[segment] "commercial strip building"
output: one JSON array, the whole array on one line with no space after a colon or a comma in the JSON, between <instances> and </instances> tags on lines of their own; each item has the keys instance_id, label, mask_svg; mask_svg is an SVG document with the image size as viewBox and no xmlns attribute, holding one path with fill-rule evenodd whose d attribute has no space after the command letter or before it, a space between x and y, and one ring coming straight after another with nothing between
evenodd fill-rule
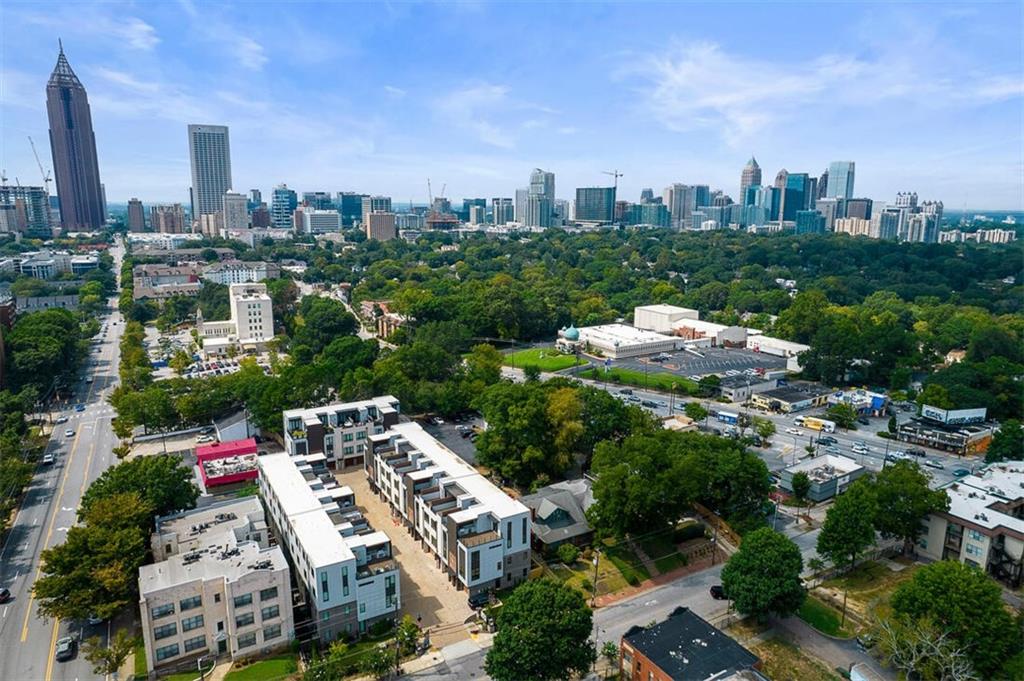
<instances>
[{"instance_id":1,"label":"commercial strip building","mask_svg":"<svg viewBox=\"0 0 1024 681\"><path fill-rule=\"evenodd\" d=\"M363 466L369 447L369 436L382 433L397 423L400 411L399 401L394 396L386 395L366 400L344 403L337 403L319 407L290 410L283 412L283 431L285 450L292 456L322 456L327 466L340 470Z\"/></svg>"},{"instance_id":2,"label":"commercial strip building","mask_svg":"<svg viewBox=\"0 0 1024 681\"><path fill-rule=\"evenodd\" d=\"M793 493L792 480L797 473L806 473L812 483L807 499L816 502L824 501L841 493L858 478L865 474L866 469L851 458L835 455L825 454L808 459L786 468L780 474L780 487L788 492Z\"/></svg>"},{"instance_id":3,"label":"commercial strip building","mask_svg":"<svg viewBox=\"0 0 1024 681\"><path fill-rule=\"evenodd\" d=\"M761 392L754 393L749 397L752 405L769 411L785 413L791 413L824 406L832 392L829 388L811 383L800 382Z\"/></svg>"},{"instance_id":4,"label":"commercial strip building","mask_svg":"<svg viewBox=\"0 0 1024 681\"><path fill-rule=\"evenodd\" d=\"M193 666L197 657L228 654L233 660L263 654L288 645L295 635L290 582L290 569L281 548L273 546L259 498L250 497L216 504L200 509L158 518L152 540L153 563L139 568L140 614L148 671L163 667Z\"/></svg>"},{"instance_id":5,"label":"commercial strip building","mask_svg":"<svg viewBox=\"0 0 1024 681\"><path fill-rule=\"evenodd\" d=\"M728 681L768 681L759 671L762 665L758 657L688 608L679 606L663 621L647 627L633 626L625 633L620 642L619 673L621 678L637 681L690 681L703 680Z\"/></svg>"},{"instance_id":6,"label":"commercial strip building","mask_svg":"<svg viewBox=\"0 0 1024 681\"><path fill-rule=\"evenodd\" d=\"M313 465L315 457L293 457L285 452L258 456L260 494L267 509L271 525L290 559L302 601L310 608L311 622L297 624L296 639L317 639L323 645L340 637L357 637L378 621L395 618L400 610L401 600L398 565L392 560L391 540L386 533L372 528L356 507L352 489L339 485L330 474L317 474Z\"/></svg>"},{"instance_id":7,"label":"commercial strip building","mask_svg":"<svg viewBox=\"0 0 1024 681\"><path fill-rule=\"evenodd\" d=\"M1012 588L1019 588L1024 578L1024 461L1011 461L989 465L984 470L951 483L944 488L950 501L950 510L930 515L925 521L926 529L918 541L918 547L924 555L935 560L956 560L980 568Z\"/></svg>"},{"instance_id":8,"label":"commercial strip building","mask_svg":"<svg viewBox=\"0 0 1024 681\"><path fill-rule=\"evenodd\" d=\"M599 351L603 356L614 359L672 351L677 347L677 340L661 334L622 324L609 324L577 329L571 327L561 330L556 345L566 352L574 352L577 347L584 351Z\"/></svg>"},{"instance_id":9,"label":"commercial strip building","mask_svg":"<svg viewBox=\"0 0 1024 681\"><path fill-rule=\"evenodd\" d=\"M203 321L201 310L197 312L197 324L203 343L203 352L206 357L223 356L233 347L249 352L260 352L266 348L266 343L274 337L274 330L272 301L267 292L266 285L261 283L231 284L229 288L229 299L230 319L222 321Z\"/></svg>"},{"instance_id":10,"label":"commercial strip building","mask_svg":"<svg viewBox=\"0 0 1024 681\"><path fill-rule=\"evenodd\" d=\"M738 403L746 402L753 394L775 389L778 385L778 377L772 377L757 375L753 376L743 375L721 377L718 389L721 397L731 402Z\"/></svg>"},{"instance_id":11,"label":"commercial strip building","mask_svg":"<svg viewBox=\"0 0 1024 681\"><path fill-rule=\"evenodd\" d=\"M883 394L864 389L852 389L854 390L838 391L828 397L827 402L829 406L844 404L850 406L860 415L883 416L887 411L890 400L888 395Z\"/></svg>"},{"instance_id":12,"label":"commercial strip building","mask_svg":"<svg viewBox=\"0 0 1024 681\"><path fill-rule=\"evenodd\" d=\"M912 418L906 422L899 424L896 435L899 441L927 446L951 452L961 456L983 454L988 448L994 434L994 426L985 421L987 412L986 408L955 410L944 410L928 405L922 405L920 415Z\"/></svg>"},{"instance_id":13,"label":"commercial strip building","mask_svg":"<svg viewBox=\"0 0 1024 681\"><path fill-rule=\"evenodd\" d=\"M494 589L511 587L527 579L530 567L530 509L511 498L454 453L445 447L415 423L398 423L383 433L370 436L372 455L366 460L366 469L371 487L388 503L407 529L435 559L436 564L460 590L465 589L472 595Z\"/></svg>"}]
</instances>

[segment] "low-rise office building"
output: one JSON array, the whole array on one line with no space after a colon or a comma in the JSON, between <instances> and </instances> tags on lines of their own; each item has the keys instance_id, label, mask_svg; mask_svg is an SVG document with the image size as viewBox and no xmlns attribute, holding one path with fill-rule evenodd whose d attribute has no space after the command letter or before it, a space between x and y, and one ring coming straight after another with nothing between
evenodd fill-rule
<instances>
[{"instance_id":1,"label":"low-rise office building","mask_svg":"<svg viewBox=\"0 0 1024 681\"><path fill-rule=\"evenodd\" d=\"M865 474L866 469L848 457L826 454L807 459L787 468L781 472L779 486L788 492L793 493L792 480L797 473L803 472L807 475L811 483L808 499L817 503L833 497L843 492L858 478Z\"/></svg>"},{"instance_id":2,"label":"low-rise office building","mask_svg":"<svg viewBox=\"0 0 1024 681\"><path fill-rule=\"evenodd\" d=\"M785 413L792 413L825 405L832 391L825 387L809 383L795 383L769 390L752 394L749 401L755 406L769 411Z\"/></svg>"},{"instance_id":3,"label":"low-rise office building","mask_svg":"<svg viewBox=\"0 0 1024 681\"><path fill-rule=\"evenodd\" d=\"M371 527L356 507L354 494L350 488L339 485L329 473L317 473L314 464L322 463L323 455L291 457L287 452L258 456L260 494L266 506L270 522L289 558L304 601L311 611L311 622L297 624L300 639L317 639L322 645L341 637L359 637L378 621L397 618L401 603L398 565L393 561L391 542L387 534Z\"/></svg>"},{"instance_id":4,"label":"low-rise office building","mask_svg":"<svg viewBox=\"0 0 1024 681\"><path fill-rule=\"evenodd\" d=\"M918 540L918 547L923 554L935 560L956 560L982 569L1011 588L1018 588L1024 581L1024 461L1012 461L989 465L986 469L953 482L944 488L950 501L950 510L932 514L925 520L926 530Z\"/></svg>"},{"instance_id":5,"label":"low-rise office building","mask_svg":"<svg viewBox=\"0 0 1024 681\"><path fill-rule=\"evenodd\" d=\"M747 401L753 394L775 389L778 384L778 380L774 378L769 379L759 376L736 375L721 378L718 390L721 397L732 402L741 403Z\"/></svg>"},{"instance_id":6,"label":"low-rise office building","mask_svg":"<svg viewBox=\"0 0 1024 681\"><path fill-rule=\"evenodd\" d=\"M283 412L285 451L294 456L323 455L328 466L341 470L363 466L369 447L369 436L382 433L397 423L400 411L399 401L394 396L386 395L366 400L334 404L311 408L296 409Z\"/></svg>"},{"instance_id":7,"label":"low-rise office building","mask_svg":"<svg viewBox=\"0 0 1024 681\"><path fill-rule=\"evenodd\" d=\"M451 583L473 595L494 589L511 587L525 580L530 570L530 509L510 497L415 423L397 423L384 433L370 436L372 454L365 463L371 486L396 512L407 529L435 559Z\"/></svg>"},{"instance_id":8,"label":"low-rise office building","mask_svg":"<svg viewBox=\"0 0 1024 681\"><path fill-rule=\"evenodd\" d=\"M231 346L246 351L259 352L264 350L268 341L274 337L274 326L272 301L267 292L266 285L261 283L248 284L231 284L229 288L229 297L230 319L219 321L203 321L201 310L197 312L197 325L203 341L202 349L205 356L213 357L226 355Z\"/></svg>"},{"instance_id":9,"label":"low-rise office building","mask_svg":"<svg viewBox=\"0 0 1024 681\"><path fill-rule=\"evenodd\" d=\"M148 672L161 668L178 668L186 664L192 669L199 656L229 655L233 660L258 655L287 646L295 635L289 567L281 548L273 546L259 498L247 497L157 519L151 543L155 563L139 568L140 615Z\"/></svg>"},{"instance_id":10,"label":"low-rise office building","mask_svg":"<svg viewBox=\"0 0 1024 681\"><path fill-rule=\"evenodd\" d=\"M212 263L204 268L201 276L205 280L225 285L258 282L268 279L274 279L280 277L281 269L277 263L258 261L250 262L234 261Z\"/></svg>"},{"instance_id":11,"label":"low-rise office building","mask_svg":"<svg viewBox=\"0 0 1024 681\"><path fill-rule=\"evenodd\" d=\"M197 262L178 265L152 264L137 265L133 269L133 296L134 300L151 299L162 300L176 295L197 296L202 287L202 283L200 279L201 267Z\"/></svg>"}]
</instances>

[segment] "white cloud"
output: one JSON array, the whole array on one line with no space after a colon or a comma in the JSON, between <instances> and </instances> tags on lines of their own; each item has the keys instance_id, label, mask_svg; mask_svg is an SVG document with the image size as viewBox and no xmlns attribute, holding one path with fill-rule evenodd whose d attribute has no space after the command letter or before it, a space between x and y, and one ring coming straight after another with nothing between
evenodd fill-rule
<instances>
[{"instance_id":1,"label":"white cloud","mask_svg":"<svg viewBox=\"0 0 1024 681\"><path fill-rule=\"evenodd\" d=\"M116 46L125 45L134 50L149 51L156 47L161 41L154 27L138 17L109 16L101 13L94 7L84 11L76 6L70 9L61 9L49 10L45 13L25 12L19 18L26 23L49 28L63 32L67 30L67 35L83 35L110 39Z\"/></svg>"},{"instance_id":2,"label":"white cloud","mask_svg":"<svg viewBox=\"0 0 1024 681\"><path fill-rule=\"evenodd\" d=\"M506 109L508 104L508 90L506 86L483 83L453 91L434 103L435 110L454 125L473 132L478 139L486 144L505 149L514 148L514 141L510 133L484 117L502 113L501 109Z\"/></svg>"},{"instance_id":3,"label":"white cloud","mask_svg":"<svg viewBox=\"0 0 1024 681\"><path fill-rule=\"evenodd\" d=\"M389 85L384 85L383 88L387 95L394 99L400 99L404 98L407 93L404 89L395 86Z\"/></svg>"}]
</instances>

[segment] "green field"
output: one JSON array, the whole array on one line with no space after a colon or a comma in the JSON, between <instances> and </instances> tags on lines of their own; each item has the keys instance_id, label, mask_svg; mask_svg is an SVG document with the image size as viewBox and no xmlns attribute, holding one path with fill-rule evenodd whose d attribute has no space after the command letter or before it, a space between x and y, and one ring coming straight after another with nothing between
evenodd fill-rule
<instances>
[{"instance_id":1,"label":"green field","mask_svg":"<svg viewBox=\"0 0 1024 681\"><path fill-rule=\"evenodd\" d=\"M225 681L274 681L285 678L297 671L296 655L288 653L260 660L236 670L230 671L225 677Z\"/></svg>"},{"instance_id":2,"label":"green field","mask_svg":"<svg viewBox=\"0 0 1024 681\"><path fill-rule=\"evenodd\" d=\"M545 372L554 372L574 366L576 360L574 356L562 354L552 348L530 348L505 355L505 364L511 366L519 368L529 365L535 366ZM581 359L581 364L585 363Z\"/></svg>"},{"instance_id":3,"label":"green field","mask_svg":"<svg viewBox=\"0 0 1024 681\"><path fill-rule=\"evenodd\" d=\"M614 544L609 539L602 548L602 553L604 557L613 563L627 583L635 585L650 578L650 574L638 557L634 554L626 543Z\"/></svg>"},{"instance_id":4,"label":"green field","mask_svg":"<svg viewBox=\"0 0 1024 681\"><path fill-rule=\"evenodd\" d=\"M663 574L687 565L687 559L680 553L672 538L672 530L666 530L640 540L640 544L647 556L653 560L659 572Z\"/></svg>"},{"instance_id":5,"label":"green field","mask_svg":"<svg viewBox=\"0 0 1024 681\"><path fill-rule=\"evenodd\" d=\"M840 626L841 616L835 609L812 596L808 596L798 612L798 616L813 627L821 632L831 636L846 638L850 638L853 634Z\"/></svg>"},{"instance_id":6,"label":"green field","mask_svg":"<svg viewBox=\"0 0 1024 681\"><path fill-rule=\"evenodd\" d=\"M667 392L674 391L679 394L695 394L697 389L696 383L689 379L666 372L649 372L645 375L642 371L613 367L608 371L593 369L581 372L580 376L584 378L616 384L655 389Z\"/></svg>"}]
</instances>

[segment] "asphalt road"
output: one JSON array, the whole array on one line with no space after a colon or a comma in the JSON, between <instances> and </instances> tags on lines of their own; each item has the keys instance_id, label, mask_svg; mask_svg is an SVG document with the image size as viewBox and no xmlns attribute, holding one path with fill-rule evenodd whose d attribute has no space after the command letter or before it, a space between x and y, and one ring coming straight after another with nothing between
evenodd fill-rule
<instances>
[{"instance_id":1,"label":"asphalt road","mask_svg":"<svg viewBox=\"0 0 1024 681\"><path fill-rule=\"evenodd\" d=\"M80 652L74 660L62 663L54 661L53 650L58 637L72 635L79 640L93 636L108 636L107 623L91 626L85 623L57 621L40 617L31 592L33 583L39 577L40 557L43 550L63 542L69 528L75 524L80 498L90 483L117 460L111 451L117 442L110 425L115 412L105 400L117 378L119 342L124 326L120 313L115 311L102 316L101 323L107 321L107 330L100 343L91 347L80 381L75 387L75 398L53 412L53 418L68 417L67 423L55 425L45 451L55 456L56 464L38 468L0 553L0 584L11 589L13 600L0 608L0 679L24 681L82 681L98 678ZM115 272L120 270L120 253L115 253ZM79 403L85 405L85 411L78 412L73 408ZM74 436L65 437L66 429L74 429ZM110 308L116 310L117 301L114 297ZM94 379L91 383L86 382L87 375Z\"/></svg>"}]
</instances>

